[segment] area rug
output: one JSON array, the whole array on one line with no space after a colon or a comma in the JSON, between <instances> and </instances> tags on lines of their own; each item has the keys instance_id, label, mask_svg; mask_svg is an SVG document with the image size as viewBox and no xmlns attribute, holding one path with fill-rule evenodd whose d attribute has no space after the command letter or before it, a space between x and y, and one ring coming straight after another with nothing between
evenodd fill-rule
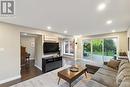
<instances>
[{"instance_id":1,"label":"area rug","mask_svg":"<svg viewBox=\"0 0 130 87\"><path fill-rule=\"evenodd\" d=\"M42 75L36 77L22 82L14 85L10 87L69 87L69 84L65 81L61 79L59 86L58 83L58 79L57 72L58 72L66 68L71 67L67 65L68 66L65 66L56 70L52 71ZM86 84L91 78L92 76L93 75L88 73L87 76L87 78L83 75L78 78L77 80L72 83L72 86L77 87L86 87L85 83Z\"/></svg>"}]
</instances>

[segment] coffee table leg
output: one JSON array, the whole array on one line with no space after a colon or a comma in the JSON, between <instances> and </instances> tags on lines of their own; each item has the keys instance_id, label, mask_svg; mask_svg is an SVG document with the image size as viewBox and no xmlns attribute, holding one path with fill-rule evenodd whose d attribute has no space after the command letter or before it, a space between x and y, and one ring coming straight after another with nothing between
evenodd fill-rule
<instances>
[{"instance_id":1,"label":"coffee table leg","mask_svg":"<svg viewBox=\"0 0 130 87\"><path fill-rule=\"evenodd\" d=\"M58 84L59 86L60 80L60 79L59 77Z\"/></svg>"},{"instance_id":2,"label":"coffee table leg","mask_svg":"<svg viewBox=\"0 0 130 87\"><path fill-rule=\"evenodd\" d=\"M71 83L69 83L69 87L71 87Z\"/></svg>"}]
</instances>

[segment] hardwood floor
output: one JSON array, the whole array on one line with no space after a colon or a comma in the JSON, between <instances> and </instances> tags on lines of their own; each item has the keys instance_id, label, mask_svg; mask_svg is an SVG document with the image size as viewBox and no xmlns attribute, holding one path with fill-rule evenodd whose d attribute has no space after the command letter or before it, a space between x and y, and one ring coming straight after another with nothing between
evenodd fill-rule
<instances>
[{"instance_id":1,"label":"hardwood floor","mask_svg":"<svg viewBox=\"0 0 130 87\"><path fill-rule=\"evenodd\" d=\"M42 74L43 74L41 70L40 70L36 67L34 65L34 61L30 61L26 66L21 67L21 78L16 80L5 83L0 85L0 87L8 87L12 85L16 84L23 81L33 78ZM78 64L86 64L86 62L81 61L83 60L78 60L76 61L72 58L63 58L63 65L74 65L75 63Z\"/></svg>"},{"instance_id":2,"label":"hardwood floor","mask_svg":"<svg viewBox=\"0 0 130 87\"><path fill-rule=\"evenodd\" d=\"M1 85L0 86L1 87L8 87L12 85L16 84L23 81L33 78L42 74L43 74L41 70L40 70L36 67L34 65L34 61L29 61L31 62L27 65L23 67L21 67L21 79L19 79L9 82L5 83ZM74 58L68 58L64 57L63 60L63 65L70 65L79 64L85 66L83 65L90 64L94 64L94 65L96 64L91 61L77 60L72 59Z\"/></svg>"},{"instance_id":3,"label":"hardwood floor","mask_svg":"<svg viewBox=\"0 0 130 87\"><path fill-rule=\"evenodd\" d=\"M8 87L15 84L29 79L37 76L42 74L42 71L38 69L38 68L34 66L34 61L30 60L32 61L28 61L30 62L26 65L21 67L21 79L13 80L15 81L8 82L4 84L1 84L0 87Z\"/></svg>"},{"instance_id":4,"label":"hardwood floor","mask_svg":"<svg viewBox=\"0 0 130 87\"><path fill-rule=\"evenodd\" d=\"M29 61L31 62L27 65L22 67L21 71L21 75L22 77L21 78L23 81L37 76L42 74L42 71L38 69L38 68L34 66L34 61Z\"/></svg>"}]
</instances>

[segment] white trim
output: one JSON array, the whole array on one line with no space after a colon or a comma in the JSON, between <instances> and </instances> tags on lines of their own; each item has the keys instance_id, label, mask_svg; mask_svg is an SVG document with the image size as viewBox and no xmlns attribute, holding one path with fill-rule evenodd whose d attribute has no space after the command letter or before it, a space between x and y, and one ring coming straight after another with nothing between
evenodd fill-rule
<instances>
[{"instance_id":1,"label":"white trim","mask_svg":"<svg viewBox=\"0 0 130 87\"><path fill-rule=\"evenodd\" d=\"M34 66L36 67L42 71L42 68L37 65Z\"/></svg>"},{"instance_id":2,"label":"white trim","mask_svg":"<svg viewBox=\"0 0 130 87\"><path fill-rule=\"evenodd\" d=\"M1 84L12 81L18 79L22 78L21 77L21 75L14 77L3 80L0 81L0 85Z\"/></svg>"},{"instance_id":3,"label":"white trim","mask_svg":"<svg viewBox=\"0 0 130 87\"><path fill-rule=\"evenodd\" d=\"M74 56L64 55L63 56L63 57L72 58L74 58Z\"/></svg>"},{"instance_id":4,"label":"white trim","mask_svg":"<svg viewBox=\"0 0 130 87\"><path fill-rule=\"evenodd\" d=\"M65 53L62 55L66 55L73 56L75 54L69 53Z\"/></svg>"},{"instance_id":5,"label":"white trim","mask_svg":"<svg viewBox=\"0 0 130 87\"><path fill-rule=\"evenodd\" d=\"M88 40L96 39L100 39L113 38L119 38L119 35L115 34L117 35L111 34L107 34L105 35L100 35L98 36L94 35L89 37L85 37L84 36L83 41Z\"/></svg>"}]
</instances>

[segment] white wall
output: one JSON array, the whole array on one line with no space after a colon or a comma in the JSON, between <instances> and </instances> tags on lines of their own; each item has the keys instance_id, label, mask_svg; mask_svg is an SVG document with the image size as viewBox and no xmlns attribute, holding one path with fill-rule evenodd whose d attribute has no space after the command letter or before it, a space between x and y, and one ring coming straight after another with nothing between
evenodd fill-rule
<instances>
[{"instance_id":1,"label":"white wall","mask_svg":"<svg viewBox=\"0 0 130 87\"><path fill-rule=\"evenodd\" d=\"M26 47L26 52L30 54L30 59L35 59L35 37L29 36L21 36L20 39L21 46Z\"/></svg>"},{"instance_id":2,"label":"white wall","mask_svg":"<svg viewBox=\"0 0 130 87\"><path fill-rule=\"evenodd\" d=\"M76 44L75 45L75 59L79 59L83 58L83 42L82 44L83 38L81 36L77 36L73 38L75 38L75 43L78 43Z\"/></svg>"},{"instance_id":3,"label":"white wall","mask_svg":"<svg viewBox=\"0 0 130 87\"><path fill-rule=\"evenodd\" d=\"M20 26L11 24L5 23L0 22L0 84L8 81L16 79L20 77L20 32L24 32L33 34L44 35L42 36L47 35L49 35L50 36L63 38L65 36L62 36L62 35L49 32L38 30L27 27ZM41 60L40 62L40 63L36 63L36 64L40 69L42 65L41 64ZM41 58L43 57L39 57L38 61L42 59ZM42 40L43 41L44 41L43 37ZM42 51L40 51L41 53L42 55Z\"/></svg>"},{"instance_id":4,"label":"white wall","mask_svg":"<svg viewBox=\"0 0 130 87\"><path fill-rule=\"evenodd\" d=\"M36 57L35 62L35 66L41 70L42 70L42 62L43 50L43 46L42 39L42 35L40 35L36 37L35 42L35 46L36 52L35 53Z\"/></svg>"},{"instance_id":5,"label":"white wall","mask_svg":"<svg viewBox=\"0 0 130 87\"><path fill-rule=\"evenodd\" d=\"M127 52L128 50L128 45L127 32L121 32L123 33L119 33L119 53L120 51Z\"/></svg>"},{"instance_id":6,"label":"white wall","mask_svg":"<svg viewBox=\"0 0 130 87\"><path fill-rule=\"evenodd\" d=\"M19 30L14 27L10 26L11 25L6 26L6 25L0 23L0 83L2 83L10 80L15 79L20 77L20 35Z\"/></svg>"}]
</instances>

